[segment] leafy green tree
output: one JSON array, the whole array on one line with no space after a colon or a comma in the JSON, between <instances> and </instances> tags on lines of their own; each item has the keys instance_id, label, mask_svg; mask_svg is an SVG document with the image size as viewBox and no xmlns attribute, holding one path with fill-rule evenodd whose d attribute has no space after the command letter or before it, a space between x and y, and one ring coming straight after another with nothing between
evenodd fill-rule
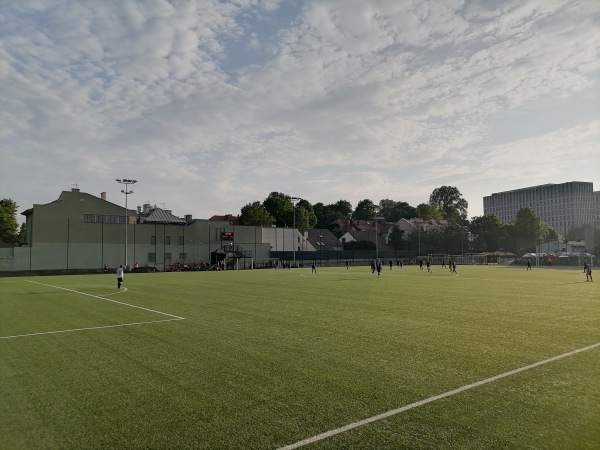
<instances>
[{"instance_id":1,"label":"leafy green tree","mask_svg":"<svg viewBox=\"0 0 600 450\"><path fill-rule=\"evenodd\" d=\"M0 241L7 243L19 243L18 224L16 217L18 206L12 199L2 199L0 202Z\"/></svg>"},{"instance_id":2,"label":"leafy green tree","mask_svg":"<svg viewBox=\"0 0 600 450\"><path fill-rule=\"evenodd\" d=\"M314 211L313 206L307 200L301 199L296 205L295 219L295 223L297 228L313 228L317 222L317 218Z\"/></svg>"},{"instance_id":3,"label":"leafy green tree","mask_svg":"<svg viewBox=\"0 0 600 450\"><path fill-rule=\"evenodd\" d=\"M387 222L396 222L403 218L408 219L413 218L417 216L416 209L405 202L397 202L393 200L388 199L384 199L379 202L379 215L385 217Z\"/></svg>"},{"instance_id":4,"label":"leafy green tree","mask_svg":"<svg viewBox=\"0 0 600 450\"><path fill-rule=\"evenodd\" d=\"M337 219L349 219L352 215L352 205L347 200L340 200L333 204L324 205L323 203L316 203L313 208L317 221L315 227L320 228L328 228L331 223Z\"/></svg>"},{"instance_id":5,"label":"leafy green tree","mask_svg":"<svg viewBox=\"0 0 600 450\"><path fill-rule=\"evenodd\" d=\"M509 228L514 244L515 249L518 253L535 252L535 247L544 241L549 232L549 227L540 218L535 211L529 208L523 208L518 211Z\"/></svg>"},{"instance_id":6,"label":"leafy green tree","mask_svg":"<svg viewBox=\"0 0 600 450\"><path fill-rule=\"evenodd\" d=\"M369 199L366 199L359 201L354 211L353 218L360 220L369 220L376 216L376 208L374 203Z\"/></svg>"},{"instance_id":7,"label":"leafy green tree","mask_svg":"<svg viewBox=\"0 0 600 450\"><path fill-rule=\"evenodd\" d=\"M385 217L386 221L391 222L396 222L393 219L395 211L396 201L389 199L382 199L379 203L379 216Z\"/></svg>"},{"instance_id":8,"label":"leafy green tree","mask_svg":"<svg viewBox=\"0 0 600 450\"><path fill-rule=\"evenodd\" d=\"M334 211L338 214L338 218L348 219L352 218L353 210L351 203L346 200L338 200L335 204L331 205L333 211Z\"/></svg>"},{"instance_id":9,"label":"leafy green tree","mask_svg":"<svg viewBox=\"0 0 600 450\"><path fill-rule=\"evenodd\" d=\"M417 217L417 212L416 208L410 205L406 202L401 201L396 203L395 209L396 215L393 221L396 222L402 218L409 219Z\"/></svg>"},{"instance_id":10,"label":"leafy green tree","mask_svg":"<svg viewBox=\"0 0 600 450\"><path fill-rule=\"evenodd\" d=\"M22 223L19 231L18 238L19 242L24 243L27 241L27 231L26 224L24 223Z\"/></svg>"},{"instance_id":11,"label":"leafy green tree","mask_svg":"<svg viewBox=\"0 0 600 450\"><path fill-rule=\"evenodd\" d=\"M403 239L403 235L404 231L400 229L397 225L394 225L391 230L389 237L389 242L394 250L403 250L405 247L405 242Z\"/></svg>"},{"instance_id":12,"label":"leafy green tree","mask_svg":"<svg viewBox=\"0 0 600 450\"><path fill-rule=\"evenodd\" d=\"M270 226L274 223L274 219L269 213L263 205L258 201L245 205L241 210L240 219L240 225L255 226Z\"/></svg>"},{"instance_id":13,"label":"leafy green tree","mask_svg":"<svg viewBox=\"0 0 600 450\"><path fill-rule=\"evenodd\" d=\"M416 206L416 213L417 217L426 220L434 219L437 220L443 219L443 215L436 206L430 204L422 203Z\"/></svg>"},{"instance_id":14,"label":"leafy green tree","mask_svg":"<svg viewBox=\"0 0 600 450\"><path fill-rule=\"evenodd\" d=\"M328 228L332 221L334 221L337 217L337 212L333 209L332 205L325 205L322 203L318 203L313 206L314 213L317 219L316 228Z\"/></svg>"},{"instance_id":15,"label":"leafy green tree","mask_svg":"<svg viewBox=\"0 0 600 450\"><path fill-rule=\"evenodd\" d=\"M467 222L468 202L463 198L461 193L456 187L450 186L441 186L441 187L434 189L429 199L429 204L434 205L442 213L444 218L450 222L454 222L464 224Z\"/></svg>"},{"instance_id":16,"label":"leafy green tree","mask_svg":"<svg viewBox=\"0 0 600 450\"><path fill-rule=\"evenodd\" d=\"M275 225L279 227L292 226L293 218L293 204L290 196L279 192L271 192L267 198L263 201L263 205L275 221Z\"/></svg>"},{"instance_id":17,"label":"leafy green tree","mask_svg":"<svg viewBox=\"0 0 600 450\"><path fill-rule=\"evenodd\" d=\"M472 233L473 239L473 248L482 252L494 252L500 250L501 246L501 242L508 238L505 228L495 214L487 214L485 215L472 218L468 226L469 231Z\"/></svg>"}]
</instances>

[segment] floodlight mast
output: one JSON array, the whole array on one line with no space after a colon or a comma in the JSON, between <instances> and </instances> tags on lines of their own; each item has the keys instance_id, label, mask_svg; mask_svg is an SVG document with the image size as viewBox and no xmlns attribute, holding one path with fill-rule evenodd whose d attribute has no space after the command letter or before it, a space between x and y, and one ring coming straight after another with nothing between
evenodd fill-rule
<instances>
[{"instance_id":1,"label":"floodlight mast","mask_svg":"<svg viewBox=\"0 0 600 450\"><path fill-rule=\"evenodd\" d=\"M375 207L375 216L373 217L375 224L375 234L376 254L376 264L378 260L378 229L377 224L378 226L378 220L386 219L384 217L376 216L379 211L379 207Z\"/></svg>"},{"instance_id":2,"label":"floodlight mast","mask_svg":"<svg viewBox=\"0 0 600 450\"><path fill-rule=\"evenodd\" d=\"M296 254L295 256L296 250L296 245L295 241L296 239L295 235L296 231L295 214L296 208L296 203L301 199L297 197L291 197L291 200L293 204L293 266L296 267Z\"/></svg>"},{"instance_id":3,"label":"floodlight mast","mask_svg":"<svg viewBox=\"0 0 600 450\"><path fill-rule=\"evenodd\" d=\"M137 180L129 179L116 179L117 182L125 185L125 189L120 191L125 195L125 268L128 269L128 195L134 193L128 189L128 185L137 183Z\"/></svg>"}]
</instances>

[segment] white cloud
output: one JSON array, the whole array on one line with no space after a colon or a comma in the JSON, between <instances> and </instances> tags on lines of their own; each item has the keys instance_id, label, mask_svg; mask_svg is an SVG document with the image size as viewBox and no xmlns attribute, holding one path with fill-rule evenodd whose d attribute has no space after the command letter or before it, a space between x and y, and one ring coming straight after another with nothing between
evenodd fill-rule
<instances>
[{"instance_id":1,"label":"white cloud","mask_svg":"<svg viewBox=\"0 0 600 450\"><path fill-rule=\"evenodd\" d=\"M144 201L165 202L176 213L206 217L223 212L236 213L244 204L263 199L272 191L289 192L316 202L390 198L416 204L426 201L431 191L442 184L455 184L475 210L491 187L501 191L527 185L529 180L564 176L564 170L538 161L548 159L585 161L586 167L600 168L598 110L584 105L568 125L542 131L544 122L586 92L598 92L600 12L593 0L486 2L438 1L322 1L291 3L285 1L81 2L66 0L59 2L20 1L0 3L0 73L2 86L0 190L24 207L53 200L74 181L88 192L118 191L113 179L125 176L139 179L136 190ZM529 134L510 126L521 119L532 123ZM581 174L600 187L600 169ZM547 107L523 116L523 111L542 99Z\"/></svg>"}]
</instances>

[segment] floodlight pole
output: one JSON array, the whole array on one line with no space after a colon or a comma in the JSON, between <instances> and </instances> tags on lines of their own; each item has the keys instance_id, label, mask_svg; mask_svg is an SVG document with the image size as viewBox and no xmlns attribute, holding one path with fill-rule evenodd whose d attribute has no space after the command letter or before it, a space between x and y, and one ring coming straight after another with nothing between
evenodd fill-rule
<instances>
[{"instance_id":1,"label":"floodlight pole","mask_svg":"<svg viewBox=\"0 0 600 450\"><path fill-rule=\"evenodd\" d=\"M291 197L291 200L293 204L293 240L292 238L293 244L293 266L296 267L296 257L295 252L296 254L295 248L296 250L295 240L296 222L295 220L296 202L300 200L300 198L296 197Z\"/></svg>"},{"instance_id":2,"label":"floodlight pole","mask_svg":"<svg viewBox=\"0 0 600 450\"><path fill-rule=\"evenodd\" d=\"M323 237L320 233L319 235L319 249L320 263L320 267L322 267L322 246L324 245L323 242Z\"/></svg>"},{"instance_id":3,"label":"floodlight pole","mask_svg":"<svg viewBox=\"0 0 600 450\"><path fill-rule=\"evenodd\" d=\"M125 270L128 266L128 195L134 192L128 190L128 185L137 183L137 180L127 179L116 179L117 182L125 185L125 189L120 191L125 194Z\"/></svg>"},{"instance_id":4,"label":"floodlight pole","mask_svg":"<svg viewBox=\"0 0 600 450\"><path fill-rule=\"evenodd\" d=\"M375 238L376 250L376 263L378 260L378 228L377 226L378 220L383 219L384 219L384 217L374 216L375 226L375 230L376 234ZM376 214L378 212L378 208L376 208L375 211Z\"/></svg>"}]
</instances>

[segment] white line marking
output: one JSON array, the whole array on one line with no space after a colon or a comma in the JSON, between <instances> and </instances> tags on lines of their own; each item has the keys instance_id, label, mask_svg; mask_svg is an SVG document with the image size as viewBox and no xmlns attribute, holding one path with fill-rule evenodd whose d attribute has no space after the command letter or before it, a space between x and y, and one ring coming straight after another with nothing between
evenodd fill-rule
<instances>
[{"instance_id":1,"label":"white line marking","mask_svg":"<svg viewBox=\"0 0 600 450\"><path fill-rule=\"evenodd\" d=\"M100 326L80 328L74 329L43 332L25 334L9 336L1 336L0 339L8 339L21 337L42 335L63 333L80 331L89 330L94 330L108 328L112 328L130 326L149 324L156 323L166 322L180 320L184 320L180 318L175 318L173 319L166 319L153 321L132 323L120 324L104 326Z\"/></svg>"},{"instance_id":2,"label":"white line marking","mask_svg":"<svg viewBox=\"0 0 600 450\"><path fill-rule=\"evenodd\" d=\"M463 392L467 390L487 384L502 378L510 376L539 366L545 364L595 348L600 346L600 342L595 344L568 352L560 355L545 359L529 365L506 372L474 383L463 386L429 398L395 409L343 426L297 442L292 444L281 447L277 450L290 450L305 446L312 443L326 439L333 436L367 424L387 418L408 410Z\"/></svg>"},{"instance_id":3,"label":"white line marking","mask_svg":"<svg viewBox=\"0 0 600 450\"><path fill-rule=\"evenodd\" d=\"M151 309L122 302L91 294L62 287L47 284L33 281L27 279L28 282L54 288L76 293L107 301L147 311L163 315L174 318L180 320L185 320L185 318L174 315Z\"/></svg>"}]
</instances>

